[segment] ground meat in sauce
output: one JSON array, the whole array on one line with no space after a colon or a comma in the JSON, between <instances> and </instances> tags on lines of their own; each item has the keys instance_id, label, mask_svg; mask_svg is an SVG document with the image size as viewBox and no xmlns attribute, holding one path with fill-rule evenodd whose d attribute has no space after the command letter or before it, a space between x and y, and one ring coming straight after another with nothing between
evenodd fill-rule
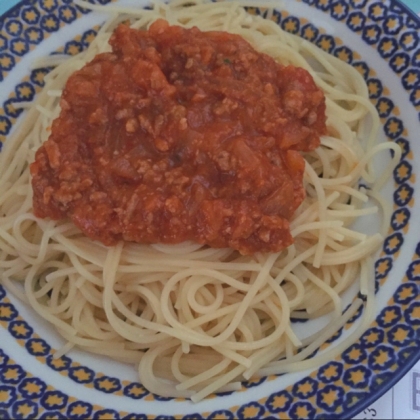
<instances>
[{"instance_id":1,"label":"ground meat in sauce","mask_svg":"<svg viewBox=\"0 0 420 420\"><path fill-rule=\"evenodd\" d=\"M303 177L304 161L299 152L312 150L319 145L319 136L325 132L325 98L307 71L291 66L282 66L266 55L257 52L241 37L223 32L202 32L196 28L187 30L158 19L148 30L134 30L121 24L110 38L112 52L99 55L69 78L62 95L60 116L54 121L50 138L41 146L31 167L34 211L36 217L58 219L69 218L89 237L110 246L120 240L144 243L178 243L189 240L216 247L231 247L246 255L261 251L278 251L293 243L288 222L304 198Z\"/></svg>"}]
</instances>

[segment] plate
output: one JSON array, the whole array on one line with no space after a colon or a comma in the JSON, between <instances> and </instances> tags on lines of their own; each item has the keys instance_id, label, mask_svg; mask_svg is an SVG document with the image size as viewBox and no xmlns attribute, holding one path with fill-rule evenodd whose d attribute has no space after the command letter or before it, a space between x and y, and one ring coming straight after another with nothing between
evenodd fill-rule
<instances>
[{"instance_id":1,"label":"plate","mask_svg":"<svg viewBox=\"0 0 420 420\"><path fill-rule=\"evenodd\" d=\"M419 241L420 205L418 178L420 145L417 141L420 113L420 19L396 0L308 0L278 1L279 10L275 15L281 27L306 39L351 64L361 72L367 82L370 98L380 114L384 139L399 143L403 151L402 159L394 171L388 199L393 200L393 211L387 236L375 262L375 281L377 288L377 306L375 319L364 334L338 357L316 370L278 376L272 376L244 383L240 391L214 395L196 404L182 399L163 398L150 393L138 382L132 367L76 351L55 360L52 355L62 342L41 319L0 286L0 418L66 418L155 419L305 418L351 418L384 393L405 374L420 357L420 245ZM104 18L101 13L87 11L74 4L72 0L27 0L20 3L0 18L0 141L4 142L22 116L15 104L32 101L43 85L43 79L48 69L30 70L30 63L36 58L59 51L72 55L87 47ZM357 313L330 341L333 345L344 338L361 313ZM91 3L108 4L110 0L95 0Z\"/></svg>"}]
</instances>

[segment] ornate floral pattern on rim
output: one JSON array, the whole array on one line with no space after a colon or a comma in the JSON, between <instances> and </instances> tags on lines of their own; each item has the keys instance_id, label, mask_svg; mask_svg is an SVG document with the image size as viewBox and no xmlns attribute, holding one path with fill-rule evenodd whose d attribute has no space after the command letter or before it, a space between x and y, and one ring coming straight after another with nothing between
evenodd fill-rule
<instances>
[{"instance_id":1,"label":"ornate floral pattern on rim","mask_svg":"<svg viewBox=\"0 0 420 420\"><path fill-rule=\"evenodd\" d=\"M174 416L159 416L155 418L211 419L216 418L335 418L352 414L363 408L368 398L379 396L398 375L418 357L418 342L420 335L420 242L402 279L391 299L359 341L350 346L339 358L326 364L288 388L273 393L267 397L225 410ZM403 147L403 158L394 171L394 208L389 231L380 256L375 264L375 278L377 289L386 281L408 233L413 210L415 177L412 152L402 117L387 88L357 52L344 45L341 39L329 35L309 21L281 12L274 15L282 29L299 35L354 66L364 77L368 85L370 98L377 108L387 137ZM363 42L377 50L382 59L399 78L411 104L420 115L420 58L419 21L393 0L378 1L356 0L298 0L320 11L344 25L360 37ZM139 418L147 418L146 414L121 412L90 404L52 387L28 372L0 348L0 418ZM0 20L0 82L17 66L22 58L53 33L89 12L73 4L72 0L27 0L19 4ZM73 361L70 357L52 358L55 350L41 337L36 334L35 327L20 316L18 311L8 298L5 290L0 285L0 324L14 340L24 347L29 355L78 384L100 392L146 402L172 400L150 394L140 383L125 381L105 375ZM43 85L43 78L50 69L39 69L33 71L18 84L0 108L0 148L21 113L15 106L20 101L31 101ZM74 54L86 47L95 35L97 28L92 28L65 44L61 51L67 54ZM243 384L243 391L275 378L275 376ZM348 329L362 313L358 312L343 328ZM342 335L341 329L322 349ZM106 4L111 0L96 0L95 3ZM253 8L253 13L264 13Z\"/></svg>"}]
</instances>

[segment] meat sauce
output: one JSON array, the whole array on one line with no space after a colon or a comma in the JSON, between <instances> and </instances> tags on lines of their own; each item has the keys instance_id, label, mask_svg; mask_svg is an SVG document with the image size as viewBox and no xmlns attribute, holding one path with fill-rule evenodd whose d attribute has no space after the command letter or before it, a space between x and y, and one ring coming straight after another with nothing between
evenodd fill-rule
<instances>
[{"instance_id":1,"label":"meat sauce","mask_svg":"<svg viewBox=\"0 0 420 420\"><path fill-rule=\"evenodd\" d=\"M201 32L198 28L186 29L158 20L147 30L134 30L120 24L110 39L113 52L100 54L69 78L62 95L60 116L53 122L51 136L39 149L31 166L34 212L37 217L57 219L69 218L90 238L111 246L121 240L143 243L163 243L174 244L189 240L215 247L230 247L244 254L279 251L293 242L289 228L289 220L306 195L303 186L304 161L299 151L313 151L319 144L319 136L325 132L325 97L306 70L276 63L270 56L256 52L242 37L222 32Z\"/></svg>"}]
</instances>

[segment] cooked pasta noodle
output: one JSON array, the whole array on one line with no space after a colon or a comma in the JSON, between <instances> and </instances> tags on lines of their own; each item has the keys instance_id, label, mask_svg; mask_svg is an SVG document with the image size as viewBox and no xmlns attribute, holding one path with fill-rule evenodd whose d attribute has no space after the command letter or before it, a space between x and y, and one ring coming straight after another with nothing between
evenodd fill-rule
<instances>
[{"instance_id":1,"label":"cooked pasta noodle","mask_svg":"<svg viewBox=\"0 0 420 420\"><path fill-rule=\"evenodd\" d=\"M362 77L355 69L304 40L285 32L272 20L248 14L238 3L177 0L167 4L155 1L151 10L122 7L115 3L104 8L76 0L77 4L96 10L107 10L112 14L87 50L71 58L54 55L38 61L36 66L56 66L45 78L45 87L30 106L19 128L7 141L0 157L0 270L2 285L33 307L37 313L55 327L66 343L54 356L58 357L75 347L137 365L142 384L151 391L164 396L185 397L198 401L213 392L239 389L241 381L252 377L313 368L337 355L361 334L371 320L374 309L374 284L372 270L372 256L381 244L389 218L389 209L379 193L401 155L398 145L391 142L376 144L380 122ZM214 249L188 242L173 246L159 244L148 246L125 242L108 248L87 238L70 222L38 219L32 215L32 193L28 166L34 159L35 150L48 138L52 121L60 112L59 99L67 78L101 52L110 50L107 41L114 28L123 21L129 21L133 28L146 28L159 17L186 27L198 26L202 30L223 30L241 35L259 51L271 55L276 61L306 68L326 94L328 134L322 137L320 148L306 155L305 185L307 196L290 223L295 243L281 253L243 257L231 249ZM294 330L291 318L314 319L330 313L330 322L311 336L300 338ZM347 338L308 359L310 355L348 321L362 307L362 320L352 329ZM353 221L380 210L384 213L382 233L370 235L352 229ZM394 151L392 159L379 176L373 171L372 160L379 154L388 154ZM352 287L351 306L344 312L343 293ZM370 190L358 188L361 178ZM371 206L369 197L374 197L379 206Z\"/></svg>"}]
</instances>

